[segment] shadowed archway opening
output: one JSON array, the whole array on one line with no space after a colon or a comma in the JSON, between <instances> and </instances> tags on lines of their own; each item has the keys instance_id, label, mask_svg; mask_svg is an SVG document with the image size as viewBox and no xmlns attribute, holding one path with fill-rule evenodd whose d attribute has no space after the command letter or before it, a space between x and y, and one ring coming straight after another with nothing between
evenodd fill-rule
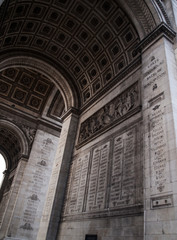
<instances>
[{"instance_id":1,"label":"shadowed archway opening","mask_svg":"<svg viewBox=\"0 0 177 240\"><path fill-rule=\"evenodd\" d=\"M0 187L1 187L4 175L3 174L3 173L6 169L6 165L4 157L3 158L2 154L0 154Z\"/></svg>"}]
</instances>

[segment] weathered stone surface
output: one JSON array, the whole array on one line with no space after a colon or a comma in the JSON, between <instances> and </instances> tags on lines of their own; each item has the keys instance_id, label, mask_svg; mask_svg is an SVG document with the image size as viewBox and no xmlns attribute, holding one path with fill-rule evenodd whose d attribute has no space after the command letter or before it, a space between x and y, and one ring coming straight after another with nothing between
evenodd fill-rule
<instances>
[{"instance_id":1,"label":"weathered stone surface","mask_svg":"<svg viewBox=\"0 0 177 240\"><path fill-rule=\"evenodd\" d=\"M177 4L175 0L164 1L140 0L89 1L85 0L6 1L0 4L0 151L5 157L7 168L2 188L0 190L0 239L7 240L139 240L177 240L177 235L177 123L177 39L175 35L177 28Z\"/></svg>"}]
</instances>

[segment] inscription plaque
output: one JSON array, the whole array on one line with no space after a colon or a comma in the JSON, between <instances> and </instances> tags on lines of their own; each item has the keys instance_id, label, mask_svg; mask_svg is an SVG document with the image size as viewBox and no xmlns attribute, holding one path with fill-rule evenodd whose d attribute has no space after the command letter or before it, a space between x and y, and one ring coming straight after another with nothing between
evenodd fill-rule
<instances>
[{"instance_id":1,"label":"inscription plaque","mask_svg":"<svg viewBox=\"0 0 177 240\"><path fill-rule=\"evenodd\" d=\"M143 76L144 78L144 89L149 88L151 88L153 92L154 91L158 88L158 84L161 79L166 75L166 69L164 60L160 57L151 56L149 62L146 67L146 71L145 71Z\"/></svg>"},{"instance_id":2,"label":"inscription plaque","mask_svg":"<svg viewBox=\"0 0 177 240\"><path fill-rule=\"evenodd\" d=\"M164 108L162 102L160 102L151 108L150 121L150 132L151 160L151 187L156 187L157 191L162 193L165 189L165 185L169 182L169 174L166 172L169 172L169 164L167 158L167 139L166 135L165 126Z\"/></svg>"},{"instance_id":3,"label":"inscription plaque","mask_svg":"<svg viewBox=\"0 0 177 240\"><path fill-rule=\"evenodd\" d=\"M137 126L140 125L135 125L120 134L112 136L106 143L102 143L89 150L91 152L79 158L74 159L71 168L67 193L67 197L63 217L70 218L74 216L68 216L78 214L78 218L81 217L80 213L88 214L89 217L98 214L98 216L106 214L112 214L110 215L118 214L123 209L142 204L142 181L140 156L137 152L141 145L139 140L140 132ZM107 211L109 210L117 210L115 211Z\"/></svg>"},{"instance_id":4,"label":"inscription plaque","mask_svg":"<svg viewBox=\"0 0 177 240\"><path fill-rule=\"evenodd\" d=\"M135 145L136 135L135 128L134 128L126 132L121 135L117 136L114 140L113 157L112 168L111 181L110 200L109 207L112 208L123 205L132 204L134 203L135 181Z\"/></svg>"},{"instance_id":5,"label":"inscription plaque","mask_svg":"<svg viewBox=\"0 0 177 240\"><path fill-rule=\"evenodd\" d=\"M78 213L82 212L83 208L84 199L85 193L85 189L87 177L88 167L89 163L89 159L90 153L88 153L82 157L79 158L74 160L73 163L71 170L72 175L71 175L70 179L69 188L69 192L68 203L66 207L65 213Z\"/></svg>"},{"instance_id":6,"label":"inscription plaque","mask_svg":"<svg viewBox=\"0 0 177 240\"><path fill-rule=\"evenodd\" d=\"M88 211L104 209L105 207L106 190L107 186L108 165L109 161L110 143L111 142L107 142L101 146L94 149L93 154L91 170L90 176L88 193L87 204L86 210Z\"/></svg>"}]
</instances>

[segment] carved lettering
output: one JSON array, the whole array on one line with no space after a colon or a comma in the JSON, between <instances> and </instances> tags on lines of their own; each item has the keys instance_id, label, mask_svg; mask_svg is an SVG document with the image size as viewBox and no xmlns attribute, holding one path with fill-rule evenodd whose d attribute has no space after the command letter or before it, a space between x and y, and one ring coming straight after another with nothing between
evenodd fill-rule
<instances>
[{"instance_id":1,"label":"carved lettering","mask_svg":"<svg viewBox=\"0 0 177 240\"><path fill-rule=\"evenodd\" d=\"M109 206L110 208L119 207L123 205L133 204L134 203L135 181L135 152L136 134L135 129L131 129L131 130L120 135L114 139L113 159L112 168L111 180L110 201Z\"/></svg>"},{"instance_id":2,"label":"carved lettering","mask_svg":"<svg viewBox=\"0 0 177 240\"><path fill-rule=\"evenodd\" d=\"M93 155L92 164L90 177L88 193L87 206L86 210L89 211L99 210L104 209L106 200L105 197L107 185L108 166L109 160L110 143L109 142L105 144L95 149L94 148Z\"/></svg>"},{"instance_id":3,"label":"carved lettering","mask_svg":"<svg viewBox=\"0 0 177 240\"><path fill-rule=\"evenodd\" d=\"M152 109L152 112L150 118L150 130L151 142L150 140L151 146L151 182L152 186L155 186L159 192L161 192L165 189L165 185L169 182L168 175L169 174L166 174L169 170L167 155L167 141L165 129L164 110L162 104L157 104L159 105L155 105Z\"/></svg>"},{"instance_id":4,"label":"carved lettering","mask_svg":"<svg viewBox=\"0 0 177 240\"><path fill-rule=\"evenodd\" d=\"M89 160L89 156L90 154L88 153L82 157L74 160L73 163L71 170L70 183L69 182L68 193L68 202L65 208L65 213L68 214L77 213L82 212L83 208L84 199L87 176Z\"/></svg>"},{"instance_id":5,"label":"carved lettering","mask_svg":"<svg viewBox=\"0 0 177 240\"><path fill-rule=\"evenodd\" d=\"M153 85L152 89L153 91L158 88L157 82L156 81L160 79L166 74L165 67L164 68L165 63L164 60L160 60L159 58L155 58L154 55L152 58L151 56L150 63L146 66L147 70L144 74L143 76L144 78L145 86L144 84L144 89L148 88L146 87L151 87L151 85Z\"/></svg>"}]
</instances>

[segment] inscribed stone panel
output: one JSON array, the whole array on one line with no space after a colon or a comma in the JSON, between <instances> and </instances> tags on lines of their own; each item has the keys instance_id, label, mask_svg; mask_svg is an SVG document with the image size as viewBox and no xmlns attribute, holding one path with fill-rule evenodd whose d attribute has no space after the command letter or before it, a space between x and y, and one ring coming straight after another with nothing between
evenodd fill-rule
<instances>
[{"instance_id":1,"label":"inscribed stone panel","mask_svg":"<svg viewBox=\"0 0 177 240\"><path fill-rule=\"evenodd\" d=\"M89 160L90 153L88 153L83 156L79 158L74 159L71 169L70 182L69 181L68 192L68 201L65 210L65 214L69 214L78 213L82 212L83 208L84 199L85 193L85 189L87 177L88 170Z\"/></svg>"},{"instance_id":2,"label":"inscribed stone panel","mask_svg":"<svg viewBox=\"0 0 177 240\"><path fill-rule=\"evenodd\" d=\"M118 207L130 204L134 204L135 200L135 162L136 134L136 130L137 129L133 128L132 129L118 136L114 139L113 152L112 170L111 177L111 181L110 198L109 207L111 208Z\"/></svg>"},{"instance_id":3,"label":"inscribed stone panel","mask_svg":"<svg viewBox=\"0 0 177 240\"><path fill-rule=\"evenodd\" d=\"M93 152L92 163L90 175L87 202L86 211L101 210L105 209L106 197L106 191L108 179L108 170L110 146L110 142L108 142L94 149Z\"/></svg>"},{"instance_id":4,"label":"inscribed stone panel","mask_svg":"<svg viewBox=\"0 0 177 240\"><path fill-rule=\"evenodd\" d=\"M168 190L167 185L170 181L169 168L168 151L166 131L165 120L165 108L162 100L150 108L150 114L149 118L150 126L150 159L151 181L151 186L153 189L154 193L158 193L163 192Z\"/></svg>"}]
</instances>

